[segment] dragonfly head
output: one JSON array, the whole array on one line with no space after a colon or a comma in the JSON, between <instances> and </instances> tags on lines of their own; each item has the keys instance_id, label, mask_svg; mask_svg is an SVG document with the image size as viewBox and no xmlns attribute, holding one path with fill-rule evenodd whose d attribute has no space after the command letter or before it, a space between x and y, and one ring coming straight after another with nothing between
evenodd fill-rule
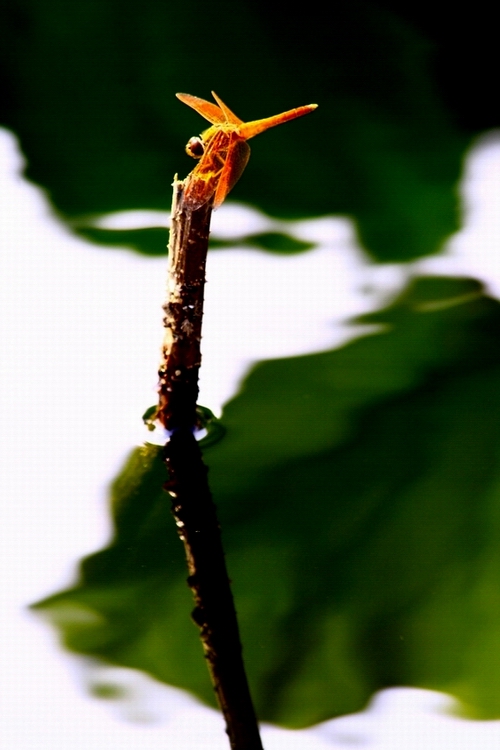
<instances>
[{"instance_id":1,"label":"dragonfly head","mask_svg":"<svg viewBox=\"0 0 500 750\"><path fill-rule=\"evenodd\" d=\"M205 149L204 143L201 138L197 137L192 137L188 142L185 149L187 154L193 158L198 159L202 157L204 153Z\"/></svg>"}]
</instances>

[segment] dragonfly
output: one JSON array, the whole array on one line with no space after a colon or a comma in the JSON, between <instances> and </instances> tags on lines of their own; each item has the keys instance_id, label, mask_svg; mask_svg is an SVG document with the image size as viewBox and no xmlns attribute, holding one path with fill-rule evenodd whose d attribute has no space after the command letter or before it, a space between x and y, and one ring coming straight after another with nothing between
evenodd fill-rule
<instances>
[{"instance_id":1,"label":"dragonfly","mask_svg":"<svg viewBox=\"0 0 500 750\"><path fill-rule=\"evenodd\" d=\"M218 209L241 176L249 160L250 150L247 140L271 128L309 113L316 109L317 104L312 104L292 109L277 115L262 119L246 122L237 117L212 90L212 95L217 104L205 100L189 94L177 93L176 97L211 123L211 127L202 132L200 136L190 138L186 146L186 153L199 161L186 180L183 199L184 205L192 210L198 209L214 196L213 206Z\"/></svg>"}]
</instances>

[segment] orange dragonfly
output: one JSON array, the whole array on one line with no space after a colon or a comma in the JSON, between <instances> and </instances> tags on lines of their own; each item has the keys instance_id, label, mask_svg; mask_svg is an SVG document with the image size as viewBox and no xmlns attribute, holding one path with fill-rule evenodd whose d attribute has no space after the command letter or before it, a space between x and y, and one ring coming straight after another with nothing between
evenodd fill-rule
<instances>
[{"instance_id":1,"label":"orange dragonfly","mask_svg":"<svg viewBox=\"0 0 500 750\"><path fill-rule=\"evenodd\" d=\"M313 104L296 108L274 116L245 123L234 114L212 90L213 96L218 105L188 94L176 93L177 98L192 108L212 124L201 136L191 138L186 147L187 154L200 161L185 181L184 205L195 211L206 203L215 193L214 208L218 208L241 176L250 157L250 148L245 141L270 128L304 115L316 109L317 105Z\"/></svg>"}]
</instances>

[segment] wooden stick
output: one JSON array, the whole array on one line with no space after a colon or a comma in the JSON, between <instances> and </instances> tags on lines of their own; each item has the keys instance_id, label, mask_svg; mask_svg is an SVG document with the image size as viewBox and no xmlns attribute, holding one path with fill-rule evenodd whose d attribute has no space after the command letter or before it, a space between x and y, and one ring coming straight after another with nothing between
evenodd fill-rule
<instances>
[{"instance_id":1,"label":"wooden stick","mask_svg":"<svg viewBox=\"0 0 500 750\"><path fill-rule=\"evenodd\" d=\"M194 211L183 204L185 183L175 180L169 250L168 299L164 308L166 332L160 369L159 405L156 418L172 434L164 449L164 458L168 468L169 480L165 486L172 499L172 509L181 539L184 545L189 572L188 583L193 592L196 606L191 616L198 626L213 686L226 723L226 729L232 750L263 750L244 667L237 618L225 562L219 526L200 449L193 433L196 426L196 404L198 393L198 376L201 359L200 349L206 257L213 200Z\"/></svg>"},{"instance_id":2,"label":"wooden stick","mask_svg":"<svg viewBox=\"0 0 500 750\"><path fill-rule=\"evenodd\" d=\"M175 179L173 197L169 249L169 265L167 285L167 301L164 306L165 316L164 320L165 332L159 376L159 402L156 418L169 432L181 428L193 429L196 425L196 408L198 393L198 379L201 362L201 351L200 347L204 296L205 271L213 198L195 211L185 207L183 201L185 183Z\"/></svg>"}]
</instances>

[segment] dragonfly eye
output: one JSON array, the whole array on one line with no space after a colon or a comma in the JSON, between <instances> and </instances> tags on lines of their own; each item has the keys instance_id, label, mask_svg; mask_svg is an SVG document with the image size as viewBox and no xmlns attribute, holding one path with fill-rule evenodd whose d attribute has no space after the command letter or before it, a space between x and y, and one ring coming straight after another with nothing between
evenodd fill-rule
<instances>
[{"instance_id":1,"label":"dragonfly eye","mask_svg":"<svg viewBox=\"0 0 500 750\"><path fill-rule=\"evenodd\" d=\"M202 158L200 157L203 156L205 149L204 145L202 141L199 137L191 137L186 146L186 150L187 154L196 159Z\"/></svg>"}]
</instances>

